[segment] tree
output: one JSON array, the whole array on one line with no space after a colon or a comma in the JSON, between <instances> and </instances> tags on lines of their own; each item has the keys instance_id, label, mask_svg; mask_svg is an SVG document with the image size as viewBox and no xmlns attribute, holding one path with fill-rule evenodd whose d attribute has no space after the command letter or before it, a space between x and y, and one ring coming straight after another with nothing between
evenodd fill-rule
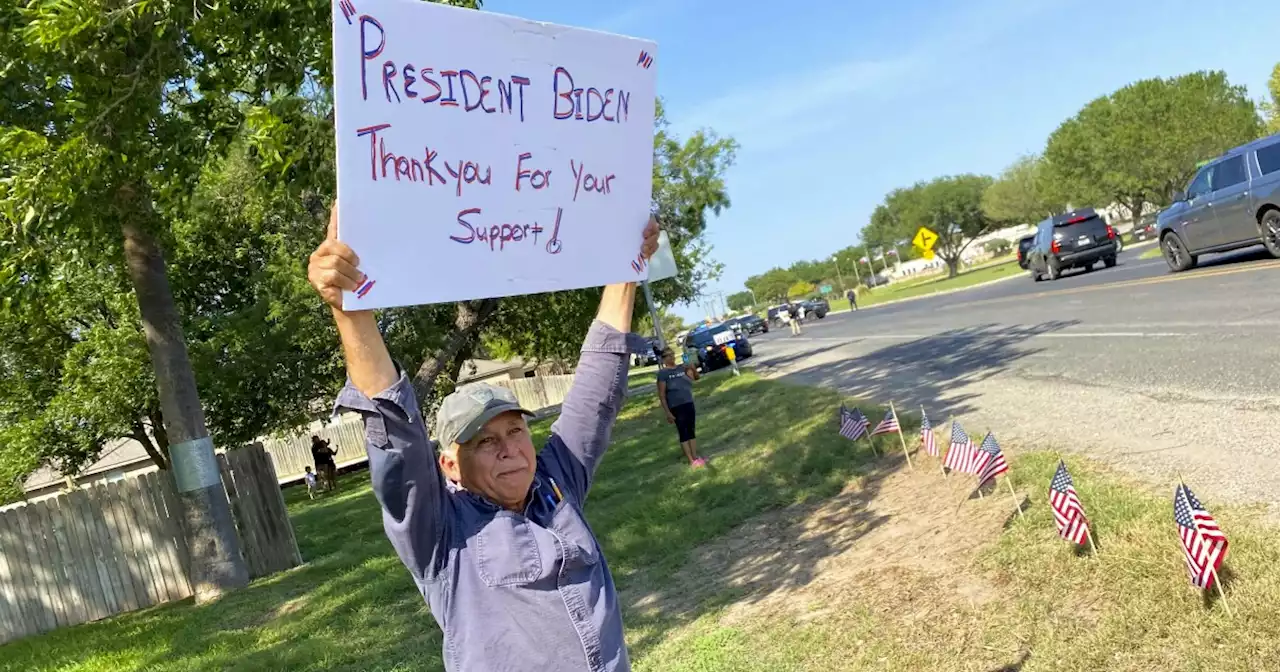
<instances>
[{"instance_id":1,"label":"tree","mask_svg":"<svg viewBox=\"0 0 1280 672\"><path fill-rule=\"evenodd\" d=\"M1267 129L1267 133L1280 133L1280 63L1278 63L1273 70L1268 83L1268 88L1270 99L1269 101L1264 102L1264 107L1268 114Z\"/></svg>"},{"instance_id":2,"label":"tree","mask_svg":"<svg viewBox=\"0 0 1280 672\"><path fill-rule=\"evenodd\" d=\"M1065 205L1051 201L1045 189L1044 168L1040 157L1033 155L1021 156L1001 173L1000 177L983 193L982 209L990 219L1011 224L1033 223L1065 211Z\"/></svg>"},{"instance_id":3,"label":"tree","mask_svg":"<svg viewBox=\"0 0 1280 672\"><path fill-rule=\"evenodd\" d=\"M1231 85L1222 71L1192 73L1168 79L1150 79L1136 82L1087 104L1077 115L1061 124L1049 138L1044 156L1072 206L1121 204L1138 218L1147 204L1167 205L1170 193L1186 185L1198 163L1257 137L1263 131L1256 107L1243 87Z\"/></svg>"},{"instance_id":4,"label":"tree","mask_svg":"<svg viewBox=\"0 0 1280 672\"><path fill-rule=\"evenodd\" d=\"M754 297L750 291L742 291L729 295L726 299L726 303L731 311L744 311L754 307L755 303Z\"/></svg>"},{"instance_id":5,"label":"tree","mask_svg":"<svg viewBox=\"0 0 1280 672\"><path fill-rule=\"evenodd\" d=\"M794 283L787 291L787 297L791 299L806 297L816 291L815 285L805 281L801 280Z\"/></svg>"},{"instance_id":6,"label":"tree","mask_svg":"<svg viewBox=\"0 0 1280 672\"><path fill-rule=\"evenodd\" d=\"M884 203L876 209L871 222L864 229L863 239L867 240L882 236L892 239L909 231L913 233L922 225L939 234L933 252L946 263L951 277L957 275L961 256L973 239L994 230L998 223L987 216L981 207L983 194L994 181L988 176L960 175L938 178L928 182L920 182L909 188L896 189L886 196Z\"/></svg>"},{"instance_id":7,"label":"tree","mask_svg":"<svg viewBox=\"0 0 1280 672\"><path fill-rule=\"evenodd\" d=\"M758 300L768 302L780 302L788 299L788 291L798 278L787 269L773 268L763 274L749 277L745 283L755 294Z\"/></svg>"}]
</instances>

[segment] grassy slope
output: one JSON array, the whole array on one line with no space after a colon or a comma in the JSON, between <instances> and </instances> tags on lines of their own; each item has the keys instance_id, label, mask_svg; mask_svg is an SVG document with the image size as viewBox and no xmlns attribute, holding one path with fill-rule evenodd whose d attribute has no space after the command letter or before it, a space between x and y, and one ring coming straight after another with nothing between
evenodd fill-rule
<instances>
[{"instance_id":1,"label":"grassy slope","mask_svg":"<svg viewBox=\"0 0 1280 672\"><path fill-rule=\"evenodd\" d=\"M920 623L909 616L921 599L937 600L901 573L877 591L854 595L821 619L803 620L771 612L724 622L720 616L741 597L731 587L682 614L627 610L628 640L637 670L810 670L855 669L992 670L992 663L1011 664L1031 651L1022 670L1266 670L1280 659L1280 545L1252 510L1215 509L1209 493L1200 493L1231 535L1229 595L1236 618L1205 604L1187 584L1166 494L1152 495L1100 469L1072 463L1078 489L1097 527L1101 558L1076 557L1054 534L1044 492L1055 462L1050 456L1032 453L1014 460L1020 486L1031 494L1027 516L987 543L972 571L999 588L990 600L971 608L961 605L937 623ZM306 566L255 584L212 605L175 604L0 646L0 670L440 670L440 634L382 534L376 504L362 473L345 478L340 494L310 503L291 490L287 495ZM738 379L715 375L700 383L700 436L714 467L697 473L682 465L671 428L660 421L652 394L634 399L624 412L589 503L588 517L599 535L625 601L668 584L699 547L765 511L828 499L859 473L895 465L868 461L865 447L851 445L834 434L835 393L768 382L748 374Z\"/></svg>"},{"instance_id":2,"label":"grassy slope","mask_svg":"<svg viewBox=\"0 0 1280 672\"><path fill-rule=\"evenodd\" d=\"M133 670L440 670L440 635L429 613L383 535L378 509L364 473L344 477L340 494L309 503L296 487L286 494L306 566L253 584L215 604L197 607L188 601L63 630L0 647L0 670ZM737 379L717 374L699 383L701 452L713 459L712 468L694 473L682 461L673 429L661 421L653 394L635 398L626 408L616 429L614 445L600 469L588 506L588 518L599 535L620 589L627 590L641 567L647 577L660 577L686 564L692 549L767 509L829 497L855 474L861 455L835 433L833 414L839 399L829 391L786 387L747 375ZM643 637L630 630L631 642L661 642L670 624L648 620ZM536 428L544 436L549 422ZM632 651L642 656L643 644Z\"/></svg>"}]
</instances>

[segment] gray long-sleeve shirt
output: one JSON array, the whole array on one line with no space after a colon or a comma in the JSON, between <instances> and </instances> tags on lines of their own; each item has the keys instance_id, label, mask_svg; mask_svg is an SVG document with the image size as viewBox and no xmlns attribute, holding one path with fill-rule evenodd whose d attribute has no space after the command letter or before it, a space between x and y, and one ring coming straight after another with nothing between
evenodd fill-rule
<instances>
[{"instance_id":1,"label":"gray long-sleeve shirt","mask_svg":"<svg viewBox=\"0 0 1280 672\"><path fill-rule=\"evenodd\" d=\"M608 672L630 670L616 588L596 539L582 512L595 470L608 445L613 424L625 397L629 352L648 346L643 340L596 321L585 339L575 378L550 437L539 455L530 499L523 515L507 511L479 496L445 483L409 380L404 374L394 386L370 399L348 383L337 398L337 408L355 410L363 415L372 484L383 511L384 530L444 632L443 654L446 670L462 672L537 670ZM553 481L561 488L564 500L554 505Z\"/></svg>"}]
</instances>

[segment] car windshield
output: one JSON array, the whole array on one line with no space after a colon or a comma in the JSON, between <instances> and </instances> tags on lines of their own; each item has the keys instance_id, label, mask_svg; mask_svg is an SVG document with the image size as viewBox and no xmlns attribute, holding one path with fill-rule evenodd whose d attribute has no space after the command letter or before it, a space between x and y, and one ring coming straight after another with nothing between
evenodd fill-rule
<instances>
[{"instance_id":1,"label":"car windshield","mask_svg":"<svg viewBox=\"0 0 1280 672\"><path fill-rule=\"evenodd\" d=\"M1074 218L1059 222L1055 222L1054 228L1062 228L1070 226L1074 226L1099 219L1098 215L1094 214L1083 218Z\"/></svg>"}]
</instances>

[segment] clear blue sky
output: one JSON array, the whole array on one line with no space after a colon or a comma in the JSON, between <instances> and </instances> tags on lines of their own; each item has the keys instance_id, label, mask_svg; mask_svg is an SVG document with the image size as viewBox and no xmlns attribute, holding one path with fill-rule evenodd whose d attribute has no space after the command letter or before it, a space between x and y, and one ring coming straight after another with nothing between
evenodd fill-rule
<instances>
[{"instance_id":1,"label":"clear blue sky","mask_svg":"<svg viewBox=\"0 0 1280 672\"><path fill-rule=\"evenodd\" d=\"M1040 151L1050 131L1090 100L1138 79L1209 69L1224 69L1233 83L1246 85L1254 99L1262 98L1270 71L1280 59L1280 3L1264 0L1219 3L1142 0L999 0L871 2L867 0L790 2L671 0L608 2L581 0L490 0L486 10L647 38L658 42L658 91L678 132L707 126L742 143L737 164L727 176L733 206L712 222L707 235L726 271L708 290L741 291L746 277L795 260L816 258L850 244L886 191L939 175L970 172L995 174L1022 153ZM688 318L700 317L696 305L677 311Z\"/></svg>"}]
</instances>

